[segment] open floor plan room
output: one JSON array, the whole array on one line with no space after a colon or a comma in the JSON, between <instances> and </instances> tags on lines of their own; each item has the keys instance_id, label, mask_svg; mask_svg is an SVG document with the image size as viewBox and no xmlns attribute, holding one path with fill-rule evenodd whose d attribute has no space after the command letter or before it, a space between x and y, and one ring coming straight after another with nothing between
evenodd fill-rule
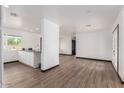
<instances>
[{"instance_id":1,"label":"open floor plan room","mask_svg":"<svg viewBox=\"0 0 124 93\"><path fill-rule=\"evenodd\" d=\"M1 12L0 19L1 23L0 28L0 87L15 88L76 88L124 88L124 26L124 5L52 5L54 6L48 5L0 5Z\"/></svg>"}]
</instances>

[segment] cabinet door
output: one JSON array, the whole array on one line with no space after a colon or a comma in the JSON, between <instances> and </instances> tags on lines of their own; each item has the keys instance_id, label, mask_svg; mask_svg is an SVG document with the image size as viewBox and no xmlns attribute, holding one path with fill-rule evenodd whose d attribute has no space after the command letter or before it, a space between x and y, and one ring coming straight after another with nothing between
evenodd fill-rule
<instances>
[{"instance_id":1,"label":"cabinet door","mask_svg":"<svg viewBox=\"0 0 124 93\"><path fill-rule=\"evenodd\" d=\"M26 56L24 52L20 51L18 53L18 58L20 62L24 63L25 61L25 56Z\"/></svg>"},{"instance_id":2,"label":"cabinet door","mask_svg":"<svg viewBox=\"0 0 124 93\"><path fill-rule=\"evenodd\" d=\"M26 60L25 60L27 65L32 66L33 68L34 62L33 52L27 52L26 55Z\"/></svg>"},{"instance_id":3,"label":"cabinet door","mask_svg":"<svg viewBox=\"0 0 124 93\"><path fill-rule=\"evenodd\" d=\"M19 61L23 63L33 67L34 65L34 53L33 52L19 51L18 53Z\"/></svg>"}]
</instances>

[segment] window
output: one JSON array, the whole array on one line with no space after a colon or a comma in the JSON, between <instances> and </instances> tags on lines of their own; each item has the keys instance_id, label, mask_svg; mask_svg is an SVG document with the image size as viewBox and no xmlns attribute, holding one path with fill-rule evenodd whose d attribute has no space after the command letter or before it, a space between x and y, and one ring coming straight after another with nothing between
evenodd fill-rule
<instances>
[{"instance_id":1,"label":"window","mask_svg":"<svg viewBox=\"0 0 124 93\"><path fill-rule=\"evenodd\" d=\"M5 43L4 41L5 48L13 50L20 50L21 49L21 45L22 41L20 36L16 36L9 35L5 36Z\"/></svg>"}]
</instances>

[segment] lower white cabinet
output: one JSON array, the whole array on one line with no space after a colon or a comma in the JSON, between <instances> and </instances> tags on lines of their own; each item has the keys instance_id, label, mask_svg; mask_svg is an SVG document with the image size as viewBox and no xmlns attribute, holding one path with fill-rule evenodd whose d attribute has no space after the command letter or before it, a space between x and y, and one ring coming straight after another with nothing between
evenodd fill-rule
<instances>
[{"instance_id":1,"label":"lower white cabinet","mask_svg":"<svg viewBox=\"0 0 124 93\"><path fill-rule=\"evenodd\" d=\"M40 52L30 51L18 51L18 56L19 62L21 62L34 68L40 67L39 66L41 62L41 53Z\"/></svg>"}]
</instances>

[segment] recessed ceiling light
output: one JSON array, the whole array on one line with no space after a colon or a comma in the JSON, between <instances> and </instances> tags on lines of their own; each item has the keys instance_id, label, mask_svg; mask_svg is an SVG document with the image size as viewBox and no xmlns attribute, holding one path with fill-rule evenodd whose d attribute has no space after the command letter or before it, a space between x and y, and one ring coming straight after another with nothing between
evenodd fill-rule
<instances>
[{"instance_id":1,"label":"recessed ceiling light","mask_svg":"<svg viewBox=\"0 0 124 93\"><path fill-rule=\"evenodd\" d=\"M91 10L87 10L87 13L91 13Z\"/></svg>"},{"instance_id":2,"label":"recessed ceiling light","mask_svg":"<svg viewBox=\"0 0 124 93\"><path fill-rule=\"evenodd\" d=\"M4 7L9 8L9 6L7 5L3 5Z\"/></svg>"}]
</instances>

